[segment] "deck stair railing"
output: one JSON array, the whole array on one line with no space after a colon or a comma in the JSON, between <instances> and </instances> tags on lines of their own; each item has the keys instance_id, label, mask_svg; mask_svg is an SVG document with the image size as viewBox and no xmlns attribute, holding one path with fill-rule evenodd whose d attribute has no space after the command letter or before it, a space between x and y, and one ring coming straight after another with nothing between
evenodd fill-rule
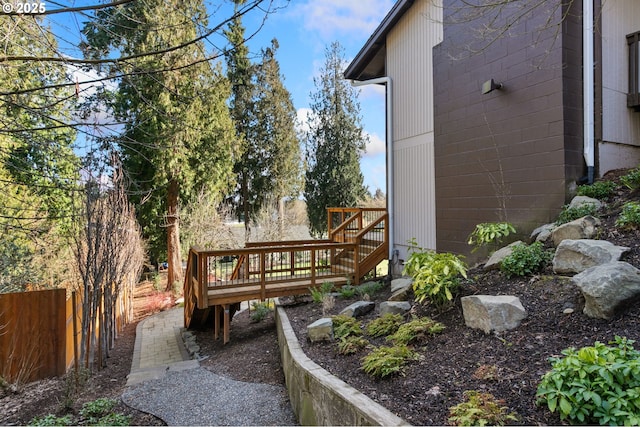
<instances>
[{"instance_id":1,"label":"deck stair railing","mask_svg":"<svg viewBox=\"0 0 640 427\"><path fill-rule=\"evenodd\" d=\"M387 215L385 210L366 210L331 208L329 212L329 239L247 243L246 248L226 250L206 250L191 248L188 257L184 288L185 308L185 326L189 327L205 322L213 313L216 338L222 321L224 328L225 344L228 340L229 306L243 301L262 300L275 297L308 293L310 288L329 282L338 287L348 283L358 284L360 279L386 257L387 247ZM331 214L345 217L341 224L332 227Z\"/></svg>"}]
</instances>

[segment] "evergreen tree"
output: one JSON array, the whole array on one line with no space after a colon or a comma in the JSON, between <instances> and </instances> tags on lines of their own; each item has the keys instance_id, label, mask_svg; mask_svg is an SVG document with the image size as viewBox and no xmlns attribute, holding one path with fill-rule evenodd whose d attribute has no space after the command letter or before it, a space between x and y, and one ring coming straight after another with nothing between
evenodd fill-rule
<instances>
[{"instance_id":1,"label":"evergreen tree","mask_svg":"<svg viewBox=\"0 0 640 427\"><path fill-rule=\"evenodd\" d=\"M343 77L343 71L345 64L343 48L337 41L325 50L325 63L318 78L314 78L315 92L311 94L311 113L308 118L308 131L306 137L306 178L304 194L307 204L310 229L313 235L321 235L327 231L327 207L354 207L366 194L359 162L361 153L364 151L367 140L361 123L360 108L357 97L358 93Z\"/></svg>"},{"instance_id":2,"label":"evergreen tree","mask_svg":"<svg viewBox=\"0 0 640 427\"><path fill-rule=\"evenodd\" d=\"M166 255L169 263L167 288L182 280L179 231L179 204L186 204L201 191L222 195L233 183L231 177L234 152L233 125L226 102L230 93L228 82L222 75L220 64L213 64L205 59L205 49L201 42L196 42L199 28L206 28L206 11L201 0L150 0L143 2L132 2L99 11L83 31L89 43L84 47L89 56L105 57L114 52L135 58L115 65L120 73L126 75L120 83L112 105L116 118L125 122L123 131L117 140L125 170L134 188L130 198L137 208L137 215L149 244L152 258L159 262Z\"/></svg>"},{"instance_id":3,"label":"evergreen tree","mask_svg":"<svg viewBox=\"0 0 640 427\"><path fill-rule=\"evenodd\" d=\"M256 173L255 197L257 210L263 205L269 196L278 203L279 209L280 224L283 224L283 197L297 197L301 190L302 178L302 172L299 142L295 127L296 113L290 94L283 84L279 64L274 56L279 46L275 38L270 47L263 50L261 63L256 67L256 86L258 90L255 105L255 122L250 132L251 139L256 141L256 146L261 147L260 166Z\"/></svg>"},{"instance_id":4,"label":"evergreen tree","mask_svg":"<svg viewBox=\"0 0 640 427\"><path fill-rule=\"evenodd\" d=\"M238 219L244 219L247 241L250 230L250 222L255 210L252 198L253 190L253 171L257 169L256 163L261 160L257 157L258 149L248 137L249 131L253 123L253 99L254 95L253 76L253 67L248 57L248 48L245 43L245 30L240 16L236 16L230 23L228 28L224 33L232 47L225 55L227 66L227 76L231 84L230 111L236 128L236 144L239 148L240 154L234 163L234 172L237 177L237 185L234 197ZM244 0L236 0L235 11L243 4Z\"/></svg>"},{"instance_id":5,"label":"evergreen tree","mask_svg":"<svg viewBox=\"0 0 640 427\"><path fill-rule=\"evenodd\" d=\"M65 66L56 63L0 62L0 85L4 94L0 96L0 182L3 190L0 194L0 290L20 290L25 283L39 284L46 279L57 282L63 279L59 271L55 272L50 267L64 264L58 257L64 249L72 223L73 201L79 178L79 160L72 150L76 132L69 125L76 101L73 90L54 86L68 81ZM57 49L56 41L49 29L43 26L39 18L31 16L6 16L0 16L0 37L3 41L3 54L10 56L32 55L51 56ZM49 263L44 262L43 257L48 258Z\"/></svg>"}]
</instances>

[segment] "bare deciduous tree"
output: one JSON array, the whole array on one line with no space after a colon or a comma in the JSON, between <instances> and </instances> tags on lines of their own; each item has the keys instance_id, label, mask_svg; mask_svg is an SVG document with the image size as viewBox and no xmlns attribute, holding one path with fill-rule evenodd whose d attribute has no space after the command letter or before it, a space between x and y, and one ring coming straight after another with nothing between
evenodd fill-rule
<instances>
[{"instance_id":1,"label":"bare deciduous tree","mask_svg":"<svg viewBox=\"0 0 640 427\"><path fill-rule=\"evenodd\" d=\"M133 206L128 201L120 167L115 166L112 187L105 190L95 182L87 182L80 227L76 244L76 256L78 271L81 281L83 311L82 316L80 358L88 369L93 369L96 357L96 349L99 367L104 367L117 333L115 305L120 295L124 293L131 298L145 260L145 252L140 228L136 220ZM132 317L132 312L128 311L124 317Z\"/></svg>"}]
</instances>

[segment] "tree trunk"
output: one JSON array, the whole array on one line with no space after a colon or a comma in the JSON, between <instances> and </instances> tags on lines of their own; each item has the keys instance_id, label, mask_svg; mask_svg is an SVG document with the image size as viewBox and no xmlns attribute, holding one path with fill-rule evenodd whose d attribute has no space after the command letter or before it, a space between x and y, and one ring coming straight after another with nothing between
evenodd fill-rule
<instances>
[{"instance_id":1,"label":"tree trunk","mask_svg":"<svg viewBox=\"0 0 640 427\"><path fill-rule=\"evenodd\" d=\"M179 197L179 183L175 180L171 180L169 184L167 208L167 244L168 266L167 282L166 291L170 291L175 282L182 283L183 277L179 231L178 201Z\"/></svg>"}]
</instances>

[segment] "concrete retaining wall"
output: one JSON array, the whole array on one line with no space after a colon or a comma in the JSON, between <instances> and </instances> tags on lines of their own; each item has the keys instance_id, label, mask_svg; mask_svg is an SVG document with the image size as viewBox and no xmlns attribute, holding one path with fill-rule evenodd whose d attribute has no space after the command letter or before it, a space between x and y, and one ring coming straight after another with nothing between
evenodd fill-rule
<instances>
[{"instance_id":1,"label":"concrete retaining wall","mask_svg":"<svg viewBox=\"0 0 640 427\"><path fill-rule=\"evenodd\" d=\"M302 350L285 312L282 307L277 307L276 314L277 332L282 364L291 405L301 425L408 425L405 421L369 398L365 395L329 373L306 356Z\"/></svg>"}]
</instances>

